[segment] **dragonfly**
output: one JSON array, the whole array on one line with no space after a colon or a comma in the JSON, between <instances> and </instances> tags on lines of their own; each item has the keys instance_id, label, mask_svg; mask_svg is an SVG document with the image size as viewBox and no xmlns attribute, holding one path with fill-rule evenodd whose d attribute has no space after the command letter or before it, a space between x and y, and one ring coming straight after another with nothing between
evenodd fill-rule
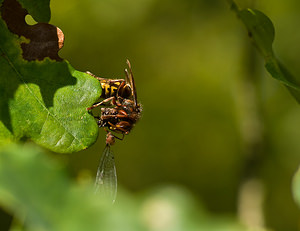
<instances>
[{"instance_id":1,"label":"dragonfly","mask_svg":"<svg viewBox=\"0 0 300 231\"><path fill-rule=\"evenodd\" d=\"M114 155L111 149L111 147L115 142L115 136L110 133L112 132L108 132L106 138L106 145L103 151L97 171L95 183L95 194L100 194L110 200L114 203L116 198L117 192L117 177L115 164Z\"/></svg>"}]
</instances>

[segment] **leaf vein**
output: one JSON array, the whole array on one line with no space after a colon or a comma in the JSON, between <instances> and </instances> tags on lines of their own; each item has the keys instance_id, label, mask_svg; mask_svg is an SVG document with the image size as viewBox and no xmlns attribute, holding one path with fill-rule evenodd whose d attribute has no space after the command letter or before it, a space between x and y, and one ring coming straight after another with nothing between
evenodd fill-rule
<instances>
[{"instance_id":1,"label":"leaf vein","mask_svg":"<svg viewBox=\"0 0 300 231\"><path fill-rule=\"evenodd\" d=\"M72 144L74 140L77 140L79 144L80 143L82 147L85 147L83 143L70 131L67 128L55 115L56 114L52 114L48 109L37 97L32 91L28 85L28 84L24 79L21 74L17 69L12 61L11 61L6 52L5 49L0 47L1 53L2 53L1 56L2 56L6 59L8 63L14 71L18 77L21 82L23 82L23 83L28 91L43 108L48 112L47 117L47 119L49 115L58 122L59 125L64 128L66 132L70 134L73 138ZM43 125L44 126L45 122Z\"/></svg>"}]
</instances>

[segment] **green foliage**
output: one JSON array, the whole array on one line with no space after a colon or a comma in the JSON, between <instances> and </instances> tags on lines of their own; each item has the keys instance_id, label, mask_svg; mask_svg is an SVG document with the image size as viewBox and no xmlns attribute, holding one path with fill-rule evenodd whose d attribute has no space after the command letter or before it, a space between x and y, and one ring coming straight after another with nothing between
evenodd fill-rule
<instances>
[{"instance_id":1,"label":"green foliage","mask_svg":"<svg viewBox=\"0 0 300 231\"><path fill-rule=\"evenodd\" d=\"M125 214L117 221L116 226L127 226L133 218L132 212L125 212L121 207L116 210L108 203L102 202L100 197L96 197L91 189L91 185L87 183L83 186L78 185L71 181L65 174L61 166L54 162L35 147L19 147L14 145L4 148L0 154L0 200L2 205L13 214L16 214L17 218L22 219L20 211L26 214L26 226L31 230L99 230L99 226L103 230L109 230L114 221L109 219L110 215L117 215L119 211Z\"/></svg>"},{"instance_id":2,"label":"green foliage","mask_svg":"<svg viewBox=\"0 0 300 231\"><path fill-rule=\"evenodd\" d=\"M28 61L23 58L21 46L30 42L22 37L17 36L9 30L4 20L0 18L0 90L1 94L0 103L0 143L6 143L10 141L17 141L25 138L29 138L38 144L57 152L75 152L86 148L95 142L98 132L98 128L92 116L87 113L86 108L95 102L101 93L101 89L97 80L87 74L77 71L66 61L57 61L47 58L40 61ZM32 29L24 26L24 31ZM39 44L34 44L34 48L39 47ZM40 20L38 14L36 14L38 20ZM13 21L9 24L17 23Z\"/></svg>"},{"instance_id":3,"label":"green foliage","mask_svg":"<svg viewBox=\"0 0 300 231\"><path fill-rule=\"evenodd\" d=\"M244 125L235 114L242 109L235 102L240 100L240 105L248 105L235 83L242 80L245 65L239 60L244 43L236 33L235 21L228 17L228 9L216 1L158 1L154 0L88 1L56 0L55 23L68 31L66 49L61 50L71 63L104 76L120 78L123 73L120 64L128 57L133 60L139 96L145 107L145 116L125 142L120 142L115 146L120 183L138 191L157 182L175 181L186 186L202 199L212 211L236 213L238 188L245 161L241 153L240 123ZM196 200L184 190L172 187L149 191L144 195L132 196L120 191L115 205L111 206L93 194L91 178L76 182L67 177L63 168L35 148L11 146L0 150L0 204L18 219L23 220L22 213L26 213L25 227L29 230L201 230L209 231L244 230L235 219L209 214L196 204ZM0 143L4 144L28 138L45 147L58 152L68 152L80 150L89 146L96 138L98 129L92 117L86 113L85 108L91 105L100 93L98 81L73 69L67 61L58 62L48 58L38 61L27 61L22 58L21 46L32 42L8 30L4 22L0 19L0 125ZM293 208L294 203L290 198L289 182L291 170L298 160L298 112L285 97L285 92L266 79L261 89L264 95L263 110L267 111L263 118L264 128L267 132L268 148L260 172L264 177L266 197L265 204L265 224L278 230L295 230L298 224L298 213ZM280 63L273 53L274 28L271 21L260 10L236 10L245 24L254 43L266 60L266 67L272 76L286 85L292 93L298 94L298 83ZM71 169L76 172L85 167L89 169L96 168L99 152L103 147L103 141L90 149L72 156ZM47 22L50 16L49 1L19 1L38 22ZM298 182L295 177L294 186L295 198L299 201ZM280 3L269 1L273 8L280 7ZM251 120L254 111L245 111ZM251 127L249 136L256 129ZM256 108L250 104L251 110Z\"/></svg>"},{"instance_id":4,"label":"green foliage","mask_svg":"<svg viewBox=\"0 0 300 231\"><path fill-rule=\"evenodd\" d=\"M286 85L289 90L296 100L300 103L300 84L299 80L292 75L277 58L274 54L273 47L272 49L275 34L275 30L271 20L263 13L257 10L253 9L242 9L241 11L235 3L230 1L231 3L231 7L237 15L245 25L248 31L249 36L260 53L261 53L265 60L265 66L269 73L276 79Z\"/></svg>"},{"instance_id":5,"label":"green foliage","mask_svg":"<svg viewBox=\"0 0 300 231\"><path fill-rule=\"evenodd\" d=\"M0 202L10 213L15 214L16 218L21 220L24 212L26 216L25 225L29 230L88 230L92 231L100 230L104 231L123 230L157 230L171 231L182 230L199 230L214 231L221 230L239 231L246 230L233 219L226 217L213 218L197 206L194 199L184 190L177 187L169 187L157 189L140 197L140 200L135 200L123 191L120 192L116 203L112 207L111 202L101 200L100 196L93 193L91 181L83 177L80 184L67 177L62 166L52 160L35 147L10 145L3 148L0 152Z\"/></svg>"}]
</instances>

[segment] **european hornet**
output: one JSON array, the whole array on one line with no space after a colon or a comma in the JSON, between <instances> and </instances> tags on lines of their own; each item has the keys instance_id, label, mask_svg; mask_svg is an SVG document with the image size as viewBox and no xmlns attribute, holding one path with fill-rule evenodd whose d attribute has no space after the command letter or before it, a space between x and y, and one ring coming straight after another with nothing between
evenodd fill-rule
<instances>
[{"instance_id":1,"label":"european hornet","mask_svg":"<svg viewBox=\"0 0 300 231\"><path fill-rule=\"evenodd\" d=\"M129 133L141 116L142 107L137 101L137 96L136 89L131 67L129 60L127 60L127 63L129 70L125 69L125 79L107 79L98 77L88 72L87 73L98 79L101 85L102 91L101 98L105 98L100 102L95 104L87 109L88 110L104 105L104 107L101 107L101 116L93 116L98 119L98 123L99 127L107 128L110 131L122 134L124 136L121 138L114 136L119 139L123 139L125 135Z\"/></svg>"},{"instance_id":2,"label":"european hornet","mask_svg":"<svg viewBox=\"0 0 300 231\"><path fill-rule=\"evenodd\" d=\"M129 70L125 69L125 79L107 79L98 77L87 71L87 73L98 79L101 85L102 91L101 98L105 99L86 109L89 110L102 106L100 116L93 116L98 120L97 122L99 127L103 127L107 133L106 140L106 144L98 167L95 185L95 193L101 192L104 195L109 197L114 203L117 190L117 177L115 165L114 156L111 150L110 146L114 144L116 138L122 140L126 134L128 134L141 116L142 109L140 103L138 105L136 89L131 67L129 60L127 60L127 64ZM112 132L122 134L122 138L112 134Z\"/></svg>"}]
</instances>

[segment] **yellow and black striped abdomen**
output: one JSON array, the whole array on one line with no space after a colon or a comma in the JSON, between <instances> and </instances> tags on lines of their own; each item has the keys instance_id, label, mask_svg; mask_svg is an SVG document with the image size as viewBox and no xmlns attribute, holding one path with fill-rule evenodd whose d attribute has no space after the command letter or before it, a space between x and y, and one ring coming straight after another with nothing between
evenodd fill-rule
<instances>
[{"instance_id":1,"label":"yellow and black striped abdomen","mask_svg":"<svg viewBox=\"0 0 300 231\"><path fill-rule=\"evenodd\" d=\"M129 85L125 83L125 80L121 79L104 79L100 81L100 82L102 90L101 98L103 98L105 99L110 97L117 96L117 95L123 98L128 98L132 97L132 93L131 89Z\"/></svg>"},{"instance_id":2,"label":"yellow and black striped abdomen","mask_svg":"<svg viewBox=\"0 0 300 231\"><path fill-rule=\"evenodd\" d=\"M124 80L116 81L111 82L110 80L102 80L104 81L100 81L101 86L102 90L101 98L107 98L118 95L117 94L117 92L120 86Z\"/></svg>"}]
</instances>

